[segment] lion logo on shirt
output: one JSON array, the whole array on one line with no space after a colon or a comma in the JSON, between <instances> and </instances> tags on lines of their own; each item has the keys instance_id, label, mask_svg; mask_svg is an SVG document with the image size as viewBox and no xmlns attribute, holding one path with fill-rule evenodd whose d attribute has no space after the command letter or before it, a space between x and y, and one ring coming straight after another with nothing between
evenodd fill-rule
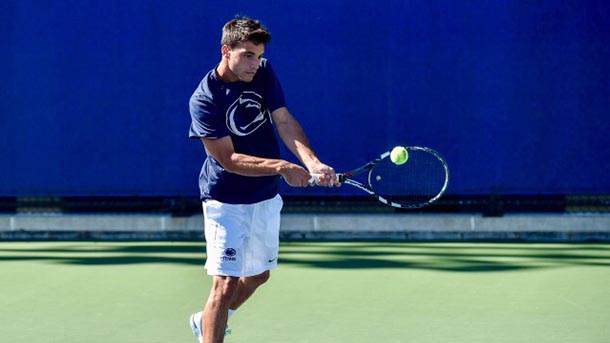
<instances>
[{"instance_id":1,"label":"lion logo on shirt","mask_svg":"<svg viewBox=\"0 0 610 343\"><path fill-rule=\"evenodd\" d=\"M254 91L244 91L240 96L228 109L226 117L228 129L237 136L246 136L257 130L262 125L268 121L268 109L262 110L262 97Z\"/></svg>"}]
</instances>

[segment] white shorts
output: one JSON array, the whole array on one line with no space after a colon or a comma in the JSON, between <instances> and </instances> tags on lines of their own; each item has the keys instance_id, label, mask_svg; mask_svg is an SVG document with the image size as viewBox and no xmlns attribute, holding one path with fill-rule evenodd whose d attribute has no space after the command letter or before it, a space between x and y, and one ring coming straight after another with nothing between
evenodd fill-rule
<instances>
[{"instance_id":1,"label":"white shorts","mask_svg":"<svg viewBox=\"0 0 610 343\"><path fill-rule=\"evenodd\" d=\"M209 275L216 275L240 277L245 277L258 275L277 266L279 246L280 212L283 205L283 199L277 194L274 198L257 203L241 205L223 203L213 200L206 200L203 204L205 236L207 257L205 267Z\"/></svg>"}]
</instances>

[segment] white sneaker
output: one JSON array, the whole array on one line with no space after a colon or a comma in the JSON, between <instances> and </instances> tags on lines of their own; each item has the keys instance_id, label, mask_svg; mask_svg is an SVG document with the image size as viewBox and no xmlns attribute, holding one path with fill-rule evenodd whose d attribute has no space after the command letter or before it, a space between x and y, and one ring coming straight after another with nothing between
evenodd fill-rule
<instances>
[{"instance_id":1,"label":"white sneaker","mask_svg":"<svg viewBox=\"0 0 610 343\"><path fill-rule=\"evenodd\" d=\"M203 342L202 341L203 333L203 329L201 326L202 322L202 318L203 312L201 311L196 313L195 313L190 316L190 325L193 333L197 339L199 343ZM224 336L226 336L231 334L231 330L227 327L225 331Z\"/></svg>"},{"instance_id":2,"label":"white sneaker","mask_svg":"<svg viewBox=\"0 0 610 343\"><path fill-rule=\"evenodd\" d=\"M201 311L190 316L190 325L193 333L197 339L199 343L201 343L203 334L201 324L201 320L203 312Z\"/></svg>"}]
</instances>

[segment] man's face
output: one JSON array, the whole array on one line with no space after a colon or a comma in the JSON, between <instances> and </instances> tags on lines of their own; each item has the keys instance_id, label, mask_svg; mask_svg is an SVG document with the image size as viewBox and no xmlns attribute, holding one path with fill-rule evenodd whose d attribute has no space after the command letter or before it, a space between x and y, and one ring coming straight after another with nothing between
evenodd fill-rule
<instances>
[{"instance_id":1,"label":"man's face","mask_svg":"<svg viewBox=\"0 0 610 343\"><path fill-rule=\"evenodd\" d=\"M225 56L228 60L228 65L229 69L235 78L234 81L251 82L259 67L261 59L264 53L265 48L264 44L259 44L257 45L249 41L240 42L235 48L231 49L225 46L223 50Z\"/></svg>"}]
</instances>

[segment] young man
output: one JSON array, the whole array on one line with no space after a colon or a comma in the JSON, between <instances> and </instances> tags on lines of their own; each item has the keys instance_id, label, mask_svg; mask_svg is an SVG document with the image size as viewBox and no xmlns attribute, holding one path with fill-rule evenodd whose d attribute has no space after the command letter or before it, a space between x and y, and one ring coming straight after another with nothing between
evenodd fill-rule
<instances>
[{"instance_id":1,"label":"young man","mask_svg":"<svg viewBox=\"0 0 610 343\"><path fill-rule=\"evenodd\" d=\"M279 249L279 228L282 200L278 193L280 177L293 187L307 187L312 174L323 174L318 184L332 187L337 179L333 169L319 161L312 149L301 127L286 107L281 86L268 60L263 58L265 46L270 41L270 33L257 21L242 16L225 23L222 34L220 63L204 77L192 96L189 104L192 121L189 137L203 140L207 157L200 172L199 181L204 216L207 257L205 267L209 275L213 276L212 287L203 311L191 316L191 326L196 337L203 343L218 343L223 341L228 317L253 294L256 289L268 280L271 269L276 268ZM284 143L307 169L281 159L274 127Z\"/></svg>"}]
</instances>

